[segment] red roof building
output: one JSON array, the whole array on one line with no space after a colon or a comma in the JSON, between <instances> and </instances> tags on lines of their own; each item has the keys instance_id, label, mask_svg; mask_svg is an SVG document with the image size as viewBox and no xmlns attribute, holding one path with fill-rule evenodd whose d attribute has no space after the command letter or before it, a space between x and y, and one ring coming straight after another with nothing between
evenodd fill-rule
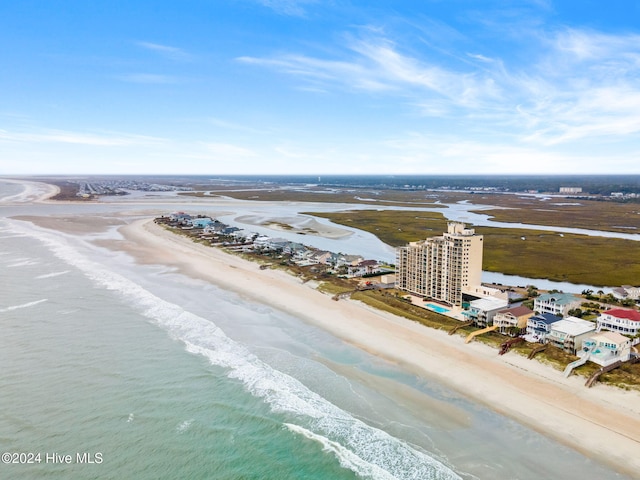
<instances>
[{"instance_id":1,"label":"red roof building","mask_svg":"<svg viewBox=\"0 0 640 480\"><path fill-rule=\"evenodd\" d=\"M618 308L614 308L601 313L597 320L598 329L604 329L617 332L626 335L635 335L639 333L640 329L640 312L636 310Z\"/></svg>"}]
</instances>

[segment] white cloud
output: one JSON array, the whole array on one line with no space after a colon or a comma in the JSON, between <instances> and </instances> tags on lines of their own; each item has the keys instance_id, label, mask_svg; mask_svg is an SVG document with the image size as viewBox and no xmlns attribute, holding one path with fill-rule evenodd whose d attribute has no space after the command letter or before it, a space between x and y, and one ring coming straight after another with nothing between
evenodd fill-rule
<instances>
[{"instance_id":1,"label":"white cloud","mask_svg":"<svg viewBox=\"0 0 640 480\"><path fill-rule=\"evenodd\" d=\"M161 74L135 73L137 74L132 74L120 75L116 77L120 80L127 82L145 84L176 84L181 82L180 78L174 76Z\"/></svg>"},{"instance_id":2,"label":"white cloud","mask_svg":"<svg viewBox=\"0 0 640 480\"><path fill-rule=\"evenodd\" d=\"M172 60L183 61L188 61L192 59L192 55L183 50L179 48L155 43L149 42L137 42L137 45L148 50L155 52L163 56Z\"/></svg>"},{"instance_id":3,"label":"white cloud","mask_svg":"<svg viewBox=\"0 0 640 480\"><path fill-rule=\"evenodd\" d=\"M526 39L530 42L538 42L534 55L523 64L517 64L517 57L507 59L475 53L448 52L448 62L427 60L428 52L421 56L404 54L395 43L380 35L380 30L361 30L370 36L358 39L348 38L340 58L322 59L306 55L285 54L268 58L242 57L240 61L273 69L297 78L304 84L299 88L314 92L325 92L336 89L384 94L405 98L425 116L453 118L464 128L474 128L473 121L484 120L483 128L506 129L524 142L545 146L601 137L618 138L640 134L640 83L640 34L614 35L578 29L561 29L549 35L540 32ZM433 49L435 56L443 52Z\"/></svg>"},{"instance_id":4,"label":"white cloud","mask_svg":"<svg viewBox=\"0 0 640 480\"><path fill-rule=\"evenodd\" d=\"M103 146L112 147L142 145L158 144L164 142L164 139L154 137L138 135L117 133L101 133L99 134L58 130L45 130L34 133L14 133L4 130L0 130L0 141L24 143L62 143L95 146Z\"/></svg>"},{"instance_id":5,"label":"white cloud","mask_svg":"<svg viewBox=\"0 0 640 480\"><path fill-rule=\"evenodd\" d=\"M313 4L318 3L318 0L255 0L260 4L271 9L280 14L292 16L304 16L306 12L304 7Z\"/></svg>"},{"instance_id":6,"label":"white cloud","mask_svg":"<svg viewBox=\"0 0 640 480\"><path fill-rule=\"evenodd\" d=\"M239 57L240 62L269 67L300 78L313 85L311 89L325 90L333 86L370 92L390 92L396 95L411 96L419 103L423 102L428 98L447 98L449 107L468 106L491 99L499 95L497 83L483 72L457 72L401 54L392 42L384 39L352 41L348 43L352 60L325 60L302 55L287 55L271 58Z\"/></svg>"}]
</instances>

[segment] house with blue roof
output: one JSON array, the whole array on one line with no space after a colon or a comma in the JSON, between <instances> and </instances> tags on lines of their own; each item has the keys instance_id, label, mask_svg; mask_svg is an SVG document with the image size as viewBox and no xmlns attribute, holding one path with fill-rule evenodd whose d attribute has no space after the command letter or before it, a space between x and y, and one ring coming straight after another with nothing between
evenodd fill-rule
<instances>
[{"instance_id":1,"label":"house with blue roof","mask_svg":"<svg viewBox=\"0 0 640 480\"><path fill-rule=\"evenodd\" d=\"M534 303L534 311L538 313L549 313L558 316L568 316L569 311L580 307L583 300L581 298L569 293L555 292L557 293L547 293L535 298Z\"/></svg>"},{"instance_id":2,"label":"house with blue roof","mask_svg":"<svg viewBox=\"0 0 640 480\"><path fill-rule=\"evenodd\" d=\"M214 222L215 221L208 217L200 217L198 218L191 218L188 222L188 224L195 228L203 228L207 227L213 224Z\"/></svg>"},{"instance_id":3,"label":"house with blue roof","mask_svg":"<svg viewBox=\"0 0 640 480\"><path fill-rule=\"evenodd\" d=\"M527 325L526 330L529 341L534 342L545 343L546 336L548 335L551 330L551 325L561 320L561 318L555 315L548 313L541 313L543 314L538 314L531 317L527 320Z\"/></svg>"}]
</instances>

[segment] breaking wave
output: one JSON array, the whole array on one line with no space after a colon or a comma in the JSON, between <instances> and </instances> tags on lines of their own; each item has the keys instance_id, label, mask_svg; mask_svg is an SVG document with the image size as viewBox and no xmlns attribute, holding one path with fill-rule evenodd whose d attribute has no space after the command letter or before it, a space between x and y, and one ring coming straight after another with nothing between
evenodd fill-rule
<instances>
[{"instance_id":1,"label":"breaking wave","mask_svg":"<svg viewBox=\"0 0 640 480\"><path fill-rule=\"evenodd\" d=\"M407 443L361 421L309 389L296 379L270 367L242 345L227 337L223 331L212 322L187 311L178 305L163 300L132 281L85 257L61 237L39 230L37 235L17 224L16 228L40 240L58 257L81 271L99 286L116 292L137 307L142 314L164 329L174 338L184 343L187 351L207 358L211 364L228 369L228 377L239 380L251 394L263 400L273 412L287 416L291 421L284 425L291 431L320 443L324 450L334 455L341 465L364 477L376 479L409 479L442 480L461 479L449 467ZM181 424L178 428L188 429L189 425ZM132 414L128 421L134 420Z\"/></svg>"}]
</instances>

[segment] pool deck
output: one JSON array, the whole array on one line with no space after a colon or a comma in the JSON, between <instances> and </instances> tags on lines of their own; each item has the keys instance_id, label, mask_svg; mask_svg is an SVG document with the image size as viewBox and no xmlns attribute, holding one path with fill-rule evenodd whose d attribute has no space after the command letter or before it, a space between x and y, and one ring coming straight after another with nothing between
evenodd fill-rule
<instances>
[{"instance_id":1,"label":"pool deck","mask_svg":"<svg viewBox=\"0 0 640 480\"><path fill-rule=\"evenodd\" d=\"M453 306L443 305L436 301L429 299L424 299L420 297L408 294L403 297L410 297L412 304L425 309L433 312L434 310L426 306L426 304L430 303L434 305L440 306L447 309L447 312L436 312L454 319L461 321L465 321L468 319L462 314L463 310L461 307Z\"/></svg>"}]
</instances>

